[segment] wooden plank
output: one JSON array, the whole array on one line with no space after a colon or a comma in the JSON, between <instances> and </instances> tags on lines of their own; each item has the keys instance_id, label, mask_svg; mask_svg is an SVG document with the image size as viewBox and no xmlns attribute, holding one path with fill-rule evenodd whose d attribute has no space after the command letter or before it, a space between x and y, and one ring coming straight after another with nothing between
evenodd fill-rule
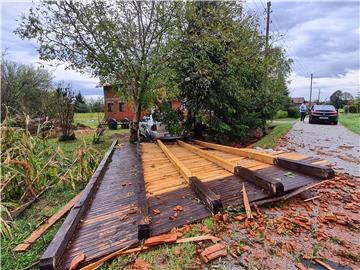
<instances>
[{"instance_id":1,"label":"wooden plank","mask_svg":"<svg viewBox=\"0 0 360 270\"><path fill-rule=\"evenodd\" d=\"M272 155L266 153L262 153L258 151L253 149L239 148L231 147L217 144L205 142L197 140L194 140L195 143L209 148L215 149L232 154L253 159L261 162L273 165L275 157Z\"/></svg>"},{"instance_id":2,"label":"wooden plank","mask_svg":"<svg viewBox=\"0 0 360 270\"><path fill-rule=\"evenodd\" d=\"M234 173L234 165L230 162L227 160L212 154L206 151L200 149L196 147L189 144L182 142L184 141L177 140L177 143L181 146L202 157L209 160L210 161L227 170L232 173Z\"/></svg>"},{"instance_id":3,"label":"wooden plank","mask_svg":"<svg viewBox=\"0 0 360 270\"><path fill-rule=\"evenodd\" d=\"M140 144L138 141L137 145L136 150L137 159L139 164L139 167L136 173L137 173L137 177L138 183L137 187L138 207L138 239L141 240L145 239L150 237L150 227L149 212L148 214L149 208L148 203L147 201L145 187L143 170L141 158L141 153Z\"/></svg>"},{"instance_id":4,"label":"wooden plank","mask_svg":"<svg viewBox=\"0 0 360 270\"><path fill-rule=\"evenodd\" d=\"M203 183L196 177L192 175L191 171L159 140L157 140L158 145L175 167L184 177L188 182L190 187L194 191L204 204L208 207L210 211L214 213L218 213L222 207L222 203L219 195L216 194Z\"/></svg>"},{"instance_id":5,"label":"wooden plank","mask_svg":"<svg viewBox=\"0 0 360 270\"><path fill-rule=\"evenodd\" d=\"M89 204L104 173L106 167L109 162L115 146L117 144L117 140L114 140L112 144L102 160L85 188L81 194L79 199L69 214L60 228L40 259L39 268L42 270L53 270L57 267L69 241L71 238L84 212Z\"/></svg>"},{"instance_id":6,"label":"wooden plank","mask_svg":"<svg viewBox=\"0 0 360 270\"><path fill-rule=\"evenodd\" d=\"M276 165L277 165L286 169L292 170L301 173L317 177L323 179L328 179L333 178L335 177L335 173L333 169L331 168L315 164L308 164L299 160L297 161L286 158L280 157L279 156L276 160Z\"/></svg>"},{"instance_id":7,"label":"wooden plank","mask_svg":"<svg viewBox=\"0 0 360 270\"><path fill-rule=\"evenodd\" d=\"M249 202L248 197L244 183L243 182L242 188L243 202L246 213L248 219L252 219L253 217L251 212L251 208Z\"/></svg>"},{"instance_id":8,"label":"wooden plank","mask_svg":"<svg viewBox=\"0 0 360 270\"><path fill-rule=\"evenodd\" d=\"M15 247L14 251L21 252L25 251L39 238L49 229L68 212L80 198L80 194L79 194L72 199L63 207L56 213L52 216L43 224L38 228L28 237L20 244Z\"/></svg>"}]
</instances>

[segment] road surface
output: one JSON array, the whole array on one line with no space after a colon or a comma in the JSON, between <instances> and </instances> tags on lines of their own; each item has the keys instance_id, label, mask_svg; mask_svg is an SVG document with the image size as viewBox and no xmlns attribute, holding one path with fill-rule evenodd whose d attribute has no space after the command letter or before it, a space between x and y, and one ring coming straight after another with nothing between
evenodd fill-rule
<instances>
[{"instance_id":1,"label":"road surface","mask_svg":"<svg viewBox=\"0 0 360 270\"><path fill-rule=\"evenodd\" d=\"M360 176L360 136L350 131L340 124L336 125L309 124L307 118L304 122L297 122L286 136L281 139L277 147L277 150L291 150L300 153L312 156L314 155L330 161L334 169L340 172L347 173L354 176Z\"/></svg>"}]
</instances>

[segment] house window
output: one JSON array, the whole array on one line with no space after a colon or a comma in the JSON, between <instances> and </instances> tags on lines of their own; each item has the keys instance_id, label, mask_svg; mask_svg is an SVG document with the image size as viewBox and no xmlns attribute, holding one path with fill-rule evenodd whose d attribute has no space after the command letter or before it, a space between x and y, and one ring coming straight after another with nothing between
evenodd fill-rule
<instances>
[{"instance_id":1,"label":"house window","mask_svg":"<svg viewBox=\"0 0 360 270\"><path fill-rule=\"evenodd\" d=\"M125 110L125 103L120 102L119 105L119 110L120 112L124 112Z\"/></svg>"},{"instance_id":2,"label":"house window","mask_svg":"<svg viewBox=\"0 0 360 270\"><path fill-rule=\"evenodd\" d=\"M113 112L113 103L107 103L108 108L108 112Z\"/></svg>"}]
</instances>

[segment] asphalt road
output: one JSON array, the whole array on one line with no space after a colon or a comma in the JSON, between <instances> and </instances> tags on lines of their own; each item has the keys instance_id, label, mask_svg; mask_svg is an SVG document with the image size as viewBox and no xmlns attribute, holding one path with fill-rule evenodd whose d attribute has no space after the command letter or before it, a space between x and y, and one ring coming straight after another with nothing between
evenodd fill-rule
<instances>
[{"instance_id":1,"label":"asphalt road","mask_svg":"<svg viewBox=\"0 0 360 270\"><path fill-rule=\"evenodd\" d=\"M308 118L306 118L305 122L297 122L286 136L280 140L276 150L294 150L299 153L305 154L311 156L317 156L330 161L334 169L340 172L347 173L354 176L360 176L360 136L350 131L340 124L336 125L310 124L308 122Z\"/></svg>"}]
</instances>

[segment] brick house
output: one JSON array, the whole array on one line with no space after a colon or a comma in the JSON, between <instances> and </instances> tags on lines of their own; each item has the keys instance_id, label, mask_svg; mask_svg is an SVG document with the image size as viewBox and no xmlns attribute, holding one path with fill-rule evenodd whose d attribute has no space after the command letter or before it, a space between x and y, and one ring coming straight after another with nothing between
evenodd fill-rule
<instances>
[{"instance_id":1,"label":"brick house","mask_svg":"<svg viewBox=\"0 0 360 270\"><path fill-rule=\"evenodd\" d=\"M104 112L106 120L112 119L116 119L117 121L121 121L127 118L131 121L134 117L134 112L133 105L129 102L122 102L118 96L115 90L113 90L110 84L106 83L103 85L104 99ZM182 107L181 101L175 100L173 101L169 101L171 108L175 110L179 108L180 110ZM146 115L146 112L142 112L142 115Z\"/></svg>"}]
</instances>

